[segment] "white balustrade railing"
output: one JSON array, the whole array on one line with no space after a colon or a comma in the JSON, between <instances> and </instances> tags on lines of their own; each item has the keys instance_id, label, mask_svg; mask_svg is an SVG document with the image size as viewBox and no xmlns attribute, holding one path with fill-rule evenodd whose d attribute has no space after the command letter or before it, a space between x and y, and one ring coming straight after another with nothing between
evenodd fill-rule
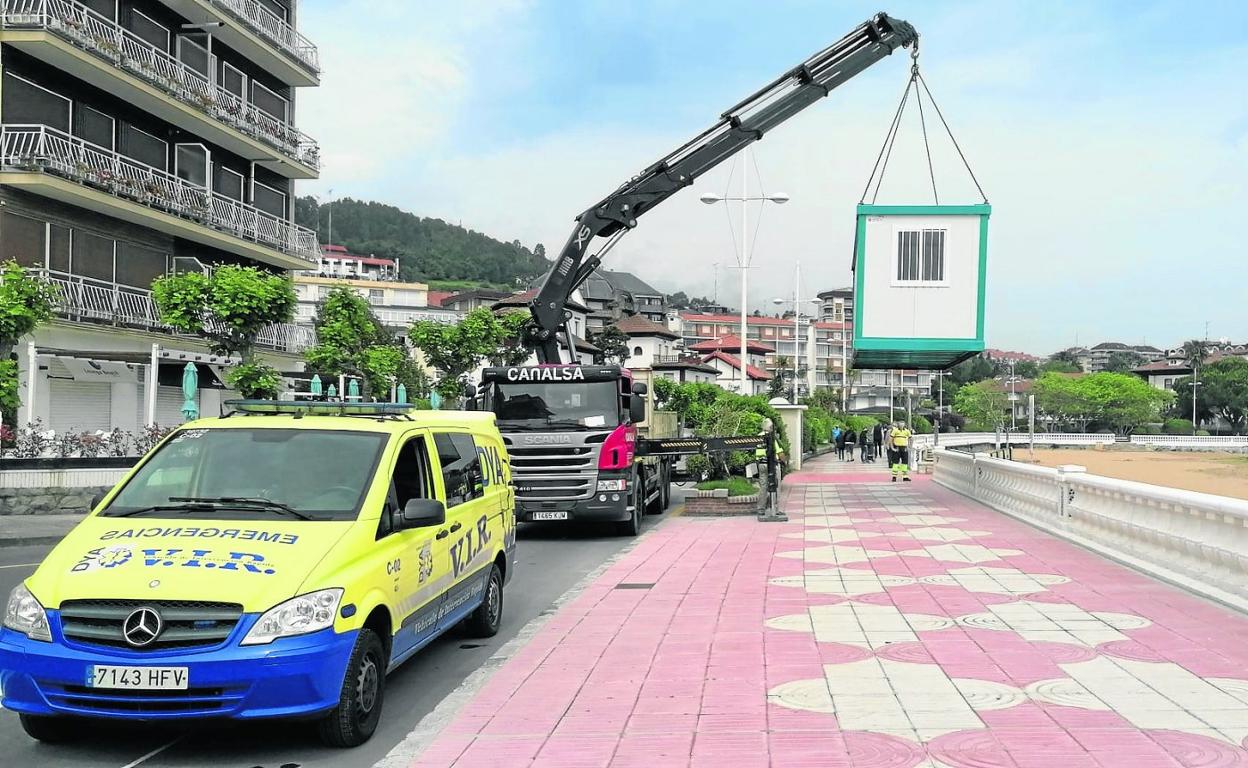
<instances>
[{"instance_id":1,"label":"white balustrade railing","mask_svg":"<svg viewBox=\"0 0 1248 768\"><path fill-rule=\"evenodd\" d=\"M56 311L59 316L74 320L87 320L174 334L173 329L161 322L158 309L150 291L53 271L39 270L38 274L56 289L58 297ZM298 354L317 342L314 329L283 323L272 325L262 330L257 337L257 346Z\"/></svg>"},{"instance_id":2,"label":"white balustrade railing","mask_svg":"<svg viewBox=\"0 0 1248 768\"><path fill-rule=\"evenodd\" d=\"M1130 443L1137 445L1184 448L1248 448L1248 435L1240 436L1151 435L1131 435Z\"/></svg>"},{"instance_id":3,"label":"white balustrade railing","mask_svg":"<svg viewBox=\"0 0 1248 768\"><path fill-rule=\"evenodd\" d=\"M1027 445L1032 440L1027 432L1000 433L941 433L939 437L939 447L962 447L976 445ZM1034 436L1034 442L1038 445L1101 445L1115 443L1115 436L1111 433L1059 433L1037 432ZM936 439L934 434L914 435L914 445L919 448L936 447Z\"/></svg>"},{"instance_id":4,"label":"white balustrade railing","mask_svg":"<svg viewBox=\"0 0 1248 768\"><path fill-rule=\"evenodd\" d=\"M49 127L38 125L4 125L0 130L0 162L4 167L45 172L68 178L200 224L236 237L270 247L310 263L317 263L320 251L313 231L120 154Z\"/></svg>"},{"instance_id":5,"label":"white balustrade railing","mask_svg":"<svg viewBox=\"0 0 1248 768\"><path fill-rule=\"evenodd\" d=\"M940 448L935 451L934 480L940 484L1089 549L1243 610L1248 609L1248 501L1244 500L1086 474L1081 467L1044 468Z\"/></svg>"},{"instance_id":6,"label":"white balustrade railing","mask_svg":"<svg viewBox=\"0 0 1248 768\"><path fill-rule=\"evenodd\" d=\"M255 0L212 0L213 5L226 10L284 51L294 56L314 72L319 72L319 56L317 47L291 25Z\"/></svg>"},{"instance_id":7,"label":"white balustrade railing","mask_svg":"<svg viewBox=\"0 0 1248 768\"><path fill-rule=\"evenodd\" d=\"M320 168L320 151L317 142L287 122L268 113L236 94L217 84L214 80L136 35L115 22L72 0L3 0L0 22L6 28L45 29L132 74L214 119L273 146L286 155L314 169ZM216 73L216 56L209 56L209 70Z\"/></svg>"}]
</instances>

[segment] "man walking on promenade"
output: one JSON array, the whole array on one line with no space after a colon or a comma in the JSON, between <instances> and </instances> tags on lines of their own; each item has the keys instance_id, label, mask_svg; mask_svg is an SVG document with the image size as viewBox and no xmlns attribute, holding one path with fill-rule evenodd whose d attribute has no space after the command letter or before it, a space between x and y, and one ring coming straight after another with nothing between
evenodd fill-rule
<instances>
[{"instance_id":1,"label":"man walking on promenade","mask_svg":"<svg viewBox=\"0 0 1248 768\"><path fill-rule=\"evenodd\" d=\"M877 458L881 456L881 453L884 447L884 432L881 424L877 421L873 428L872 432L874 449L874 456Z\"/></svg>"},{"instance_id":2,"label":"man walking on promenade","mask_svg":"<svg viewBox=\"0 0 1248 768\"><path fill-rule=\"evenodd\" d=\"M892 482L896 482L899 476L906 482L910 482L909 472L909 445L912 432L901 422L896 422L889 436L889 440L892 455L890 459L892 471Z\"/></svg>"},{"instance_id":3,"label":"man walking on promenade","mask_svg":"<svg viewBox=\"0 0 1248 768\"><path fill-rule=\"evenodd\" d=\"M834 428L833 436L833 440L837 450L838 459L843 461L845 457L845 431L838 426Z\"/></svg>"},{"instance_id":4,"label":"man walking on promenade","mask_svg":"<svg viewBox=\"0 0 1248 768\"><path fill-rule=\"evenodd\" d=\"M846 429L843 438L849 462L854 462L854 456L857 440L856 433L851 429Z\"/></svg>"}]
</instances>

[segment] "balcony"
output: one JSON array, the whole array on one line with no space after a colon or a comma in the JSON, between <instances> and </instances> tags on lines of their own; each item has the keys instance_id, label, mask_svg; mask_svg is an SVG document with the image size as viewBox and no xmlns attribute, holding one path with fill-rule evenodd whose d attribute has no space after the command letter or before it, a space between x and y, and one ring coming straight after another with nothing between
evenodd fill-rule
<instances>
[{"instance_id":1,"label":"balcony","mask_svg":"<svg viewBox=\"0 0 1248 768\"><path fill-rule=\"evenodd\" d=\"M154 115L290 178L316 178L320 167L320 150L316 142L287 122L265 112L203 74L112 21L71 0L5 0L0 17L0 39L38 59L120 97ZM215 56L209 60L209 71L217 71Z\"/></svg>"},{"instance_id":2,"label":"balcony","mask_svg":"<svg viewBox=\"0 0 1248 768\"><path fill-rule=\"evenodd\" d=\"M149 166L44 125L5 125L0 128L0 182L44 196L285 269L306 269L318 263L320 254L315 233L286 220L184 180L165 171Z\"/></svg>"},{"instance_id":3,"label":"balcony","mask_svg":"<svg viewBox=\"0 0 1248 768\"><path fill-rule=\"evenodd\" d=\"M135 287L121 285L53 271L39 270L38 274L56 288L58 295L56 315L72 321L107 325L175 335L174 330L160 321L157 307L150 291ZM258 335L257 345L266 349L292 354L299 354L317 342L313 329L290 324L276 324L268 327Z\"/></svg>"},{"instance_id":4,"label":"balcony","mask_svg":"<svg viewBox=\"0 0 1248 768\"><path fill-rule=\"evenodd\" d=\"M291 86L316 86L319 79L319 57L317 48L291 25L254 0L161 0L192 23L198 24L220 22L224 25L214 30L214 36Z\"/></svg>"}]
</instances>

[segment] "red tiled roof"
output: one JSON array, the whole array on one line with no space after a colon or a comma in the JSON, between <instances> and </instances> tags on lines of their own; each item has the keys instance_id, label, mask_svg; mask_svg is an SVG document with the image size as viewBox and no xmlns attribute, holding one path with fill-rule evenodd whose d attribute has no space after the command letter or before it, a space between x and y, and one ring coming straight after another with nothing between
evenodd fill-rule
<instances>
[{"instance_id":1,"label":"red tiled roof","mask_svg":"<svg viewBox=\"0 0 1248 768\"><path fill-rule=\"evenodd\" d=\"M740 324L740 316L734 315L715 315L685 312L679 314L684 320L692 322L725 323ZM793 323L792 319L768 316L747 316L747 325L758 325L791 326Z\"/></svg>"},{"instance_id":2,"label":"red tiled roof","mask_svg":"<svg viewBox=\"0 0 1248 768\"><path fill-rule=\"evenodd\" d=\"M428 300L428 305L432 307L441 307L444 300L454 295L454 292L450 291L439 291L431 290L427 292Z\"/></svg>"},{"instance_id":3,"label":"red tiled roof","mask_svg":"<svg viewBox=\"0 0 1248 768\"><path fill-rule=\"evenodd\" d=\"M739 351L741 347L741 341L739 337L734 335L726 335L713 339L699 342L689 347L692 351L709 352L721 350L728 350ZM755 340L747 340L747 352L767 353L776 351L774 346Z\"/></svg>"},{"instance_id":4,"label":"red tiled roof","mask_svg":"<svg viewBox=\"0 0 1248 768\"><path fill-rule=\"evenodd\" d=\"M703 357L703 362L707 362L713 359L718 359L728 363L731 367L740 370L740 358L718 351L717 351ZM763 381L772 379L772 375L768 372L751 365L747 365L746 369L747 375L751 379Z\"/></svg>"},{"instance_id":5,"label":"red tiled roof","mask_svg":"<svg viewBox=\"0 0 1248 768\"><path fill-rule=\"evenodd\" d=\"M679 335L671 331L667 328L640 315L633 315L622 319L614 324L619 330L630 336L659 336L671 339L679 339Z\"/></svg>"},{"instance_id":6,"label":"red tiled roof","mask_svg":"<svg viewBox=\"0 0 1248 768\"><path fill-rule=\"evenodd\" d=\"M1165 361L1158 361L1134 368L1132 372L1149 374L1170 373L1172 372L1181 375L1189 375L1191 372L1191 368L1183 363L1176 365L1172 365Z\"/></svg>"}]
</instances>

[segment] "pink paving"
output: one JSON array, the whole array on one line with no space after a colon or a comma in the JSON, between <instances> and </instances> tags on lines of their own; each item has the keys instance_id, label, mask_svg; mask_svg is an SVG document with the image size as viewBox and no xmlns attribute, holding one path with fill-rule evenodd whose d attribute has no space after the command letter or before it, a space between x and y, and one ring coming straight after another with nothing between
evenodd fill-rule
<instances>
[{"instance_id":1,"label":"pink paving","mask_svg":"<svg viewBox=\"0 0 1248 768\"><path fill-rule=\"evenodd\" d=\"M824 458L786 481L783 502L791 522L765 525L752 519L669 519L654 530L551 619L520 653L503 665L414 764L418 766L646 766L917 768L1080 768L1216 768L1248 765L1248 619L1128 570L963 498L919 476L913 483L888 483L877 467L855 474Z\"/></svg>"}]
</instances>

